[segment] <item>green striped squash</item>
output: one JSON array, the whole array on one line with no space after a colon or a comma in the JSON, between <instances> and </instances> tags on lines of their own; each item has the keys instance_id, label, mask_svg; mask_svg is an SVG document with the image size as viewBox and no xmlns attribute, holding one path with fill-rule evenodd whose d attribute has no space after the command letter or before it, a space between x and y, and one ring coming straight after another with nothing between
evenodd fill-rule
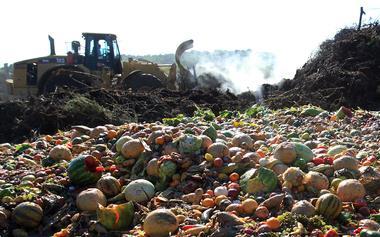
<instances>
[{"instance_id":1,"label":"green striped squash","mask_svg":"<svg viewBox=\"0 0 380 237\"><path fill-rule=\"evenodd\" d=\"M96 167L100 166L100 161L98 160L94 157L90 155L79 155L79 156L70 161L67 171L69 177L72 183L77 185L82 186L95 183L101 178L102 174L101 172L96 171Z\"/></svg>"},{"instance_id":2,"label":"green striped squash","mask_svg":"<svg viewBox=\"0 0 380 237\"><path fill-rule=\"evenodd\" d=\"M335 219L340 213L342 209L342 202L339 198L339 197L333 194L329 193L320 196L317 201L316 206L317 212L323 216L328 219Z\"/></svg>"},{"instance_id":3,"label":"green striped squash","mask_svg":"<svg viewBox=\"0 0 380 237\"><path fill-rule=\"evenodd\" d=\"M19 225L24 227L31 228L37 227L40 223L43 217L43 209L38 205L32 202L25 202L21 203L15 207L12 213L12 218L14 222L15 222Z\"/></svg>"}]
</instances>

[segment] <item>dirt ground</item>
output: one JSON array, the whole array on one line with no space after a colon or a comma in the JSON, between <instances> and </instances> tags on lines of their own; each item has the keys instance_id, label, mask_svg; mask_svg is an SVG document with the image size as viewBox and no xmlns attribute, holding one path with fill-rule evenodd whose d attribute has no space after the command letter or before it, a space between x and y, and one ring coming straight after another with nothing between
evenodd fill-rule
<instances>
[{"instance_id":1,"label":"dirt ground","mask_svg":"<svg viewBox=\"0 0 380 237\"><path fill-rule=\"evenodd\" d=\"M242 110L247 108L255 103L255 97L246 95L238 96L228 92L221 92L217 90L191 90L179 92L163 89L141 92L133 92L99 89L73 92L61 89L61 91L45 96L35 97L22 101L15 101L0 104L0 112L2 116L0 127L0 142L21 142L38 134L48 134L53 133L60 129L65 129L73 125L84 125L92 127L111 123L118 124L129 121L148 122L160 121L162 118L173 117L180 113L192 116L197 106L211 109L216 114L224 110Z\"/></svg>"}]
</instances>

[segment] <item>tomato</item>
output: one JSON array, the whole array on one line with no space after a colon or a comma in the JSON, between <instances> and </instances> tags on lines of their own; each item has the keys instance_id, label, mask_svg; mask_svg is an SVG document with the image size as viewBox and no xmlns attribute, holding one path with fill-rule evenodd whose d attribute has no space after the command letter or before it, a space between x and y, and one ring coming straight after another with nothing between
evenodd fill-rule
<instances>
[{"instance_id":1,"label":"tomato","mask_svg":"<svg viewBox=\"0 0 380 237\"><path fill-rule=\"evenodd\" d=\"M333 229L329 229L331 230L328 230L324 236L325 237L338 237L339 236L338 233Z\"/></svg>"},{"instance_id":2,"label":"tomato","mask_svg":"<svg viewBox=\"0 0 380 237\"><path fill-rule=\"evenodd\" d=\"M334 165L333 164L334 159L331 157L326 157L325 159L325 163L330 165Z\"/></svg>"},{"instance_id":3,"label":"tomato","mask_svg":"<svg viewBox=\"0 0 380 237\"><path fill-rule=\"evenodd\" d=\"M316 165L324 164L325 162L326 161L322 158L315 158L311 161Z\"/></svg>"}]
</instances>

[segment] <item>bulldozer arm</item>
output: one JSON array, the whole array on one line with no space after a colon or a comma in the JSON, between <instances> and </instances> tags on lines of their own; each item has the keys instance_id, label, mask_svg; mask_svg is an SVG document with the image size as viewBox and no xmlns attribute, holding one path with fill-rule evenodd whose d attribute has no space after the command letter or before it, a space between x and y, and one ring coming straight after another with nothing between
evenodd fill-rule
<instances>
[{"instance_id":1,"label":"bulldozer arm","mask_svg":"<svg viewBox=\"0 0 380 237\"><path fill-rule=\"evenodd\" d=\"M197 83L196 82L196 77L186 68L185 68L181 62L181 58L183 54L186 50L191 49L193 46L193 40L189 40L182 42L177 48L175 55L175 60L177 65L178 71L177 80L179 87L180 90L191 89L195 87Z\"/></svg>"}]
</instances>

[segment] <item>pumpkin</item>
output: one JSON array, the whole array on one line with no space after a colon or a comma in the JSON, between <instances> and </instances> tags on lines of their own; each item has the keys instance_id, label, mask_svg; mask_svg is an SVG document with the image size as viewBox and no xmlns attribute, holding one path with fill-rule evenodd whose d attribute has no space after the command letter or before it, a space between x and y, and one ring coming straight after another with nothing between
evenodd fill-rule
<instances>
[{"instance_id":1,"label":"pumpkin","mask_svg":"<svg viewBox=\"0 0 380 237\"><path fill-rule=\"evenodd\" d=\"M151 237L166 237L176 231L179 225L176 217L170 210L164 209L157 209L157 210L150 212L145 219L143 225L143 229L146 234Z\"/></svg>"},{"instance_id":2,"label":"pumpkin","mask_svg":"<svg viewBox=\"0 0 380 237\"><path fill-rule=\"evenodd\" d=\"M339 198L339 197L333 194L329 193L325 194L324 194L319 197L316 203L316 208L317 212L325 217L325 218L330 219L335 219L340 213L342 209L342 202Z\"/></svg>"},{"instance_id":3,"label":"pumpkin","mask_svg":"<svg viewBox=\"0 0 380 237\"><path fill-rule=\"evenodd\" d=\"M117 152L121 152L123 145L128 141L132 140L133 139L129 136L123 136L119 138L116 143L115 146Z\"/></svg>"},{"instance_id":4,"label":"pumpkin","mask_svg":"<svg viewBox=\"0 0 380 237\"><path fill-rule=\"evenodd\" d=\"M358 170L358 167L359 161L355 158L348 156L343 156L338 158L333 161L333 166L335 170L339 170L344 168L352 170Z\"/></svg>"},{"instance_id":5,"label":"pumpkin","mask_svg":"<svg viewBox=\"0 0 380 237\"><path fill-rule=\"evenodd\" d=\"M364 197L366 192L364 186L358 180L354 179L348 179L340 182L337 189L337 194L340 199L344 202L351 202Z\"/></svg>"},{"instance_id":6,"label":"pumpkin","mask_svg":"<svg viewBox=\"0 0 380 237\"><path fill-rule=\"evenodd\" d=\"M280 143L282 144L277 145L273 153L275 159L279 160L285 164L290 164L294 162L297 156L296 149L294 143L286 142Z\"/></svg>"},{"instance_id":7,"label":"pumpkin","mask_svg":"<svg viewBox=\"0 0 380 237\"><path fill-rule=\"evenodd\" d=\"M32 202L24 202L17 205L12 212L12 220L16 222L19 225L24 227L31 228L37 227L40 223L43 217L43 209L38 205Z\"/></svg>"},{"instance_id":8,"label":"pumpkin","mask_svg":"<svg viewBox=\"0 0 380 237\"><path fill-rule=\"evenodd\" d=\"M303 182L304 177L305 175L303 171L296 167L289 167L282 175L283 180L288 183L295 187L300 186Z\"/></svg>"},{"instance_id":9,"label":"pumpkin","mask_svg":"<svg viewBox=\"0 0 380 237\"><path fill-rule=\"evenodd\" d=\"M309 202L305 200L301 200L294 204L291 210L292 213L295 214L299 214L304 215L310 217L314 215L316 210L315 211L315 207Z\"/></svg>"},{"instance_id":10,"label":"pumpkin","mask_svg":"<svg viewBox=\"0 0 380 237\"><path fill-rule=\"evenodd\" d=\"M303 182L307 187L311 189L311 191L316 191L318 192L323 189L328 189L329 185L329 181L327 177L324 174L313 171L309 171L305 176Z\"/></svg>"},{"instance_id":11,"label":"pumpkin","mask_svg":"<svg viewBox=\"0 0 380 237\"><path fill-rule=\"evenodd\" d=\"M207 150L207 153L210 153L214 158L218 158L229 157L229 151L228 146L220 142L216 142L209 146Z\"/></svg>"},{"instance_id":12,"label":"pumpkin","mask_svg":"<svg viewBox=\"0 0 380 237\"><path fill-rule=\"evenodd\" d=\"M131 182L127 185L123 191L123 192L125 196L126 200L130 201L141 202L145 202L149 200L153 197L155 193L155 189L154 185L150 182L146 180L142 179L138 179Z\"/></svg>"},{"instance_id":13,"label":"pumpkin","mask_svg":"<svg viewBox=\"0 0 380 237\"><path fill-rule=\"evenodd\" d=\"M99 223L101 223L106 229L111 230L125 230L132 225L134 214L134 207L133 202L127 202L129 203L125 203L118 205L112 204L105 207L99 204L98 207L97 212L97 216Z\"/></svg>"},{"instance_id":14,"label":"pumpkin","mask_svg":"<svg viewBox=\"0 0 380 237\"><path fill-rule=\"evenodd\" d=\"M90 155L81 155L71 160L68 166L67 171L69 177L72 183L73 183L80 186L85 185L96 183L100 178L102 174L101 171L97 170L97 167L101 166L100 165L100 161L98 160L94 157Z\"/></svg>"},{"instance_id":15,"label":"pumpkin","mask_svg":"<svg viewBox=\"0 0 380 237\"><path fill-rule=\"evenodd\" d=\"M98 203L105 207L107 201L105 196L99 189L95 188L89 188L79 193L76 199L76 205L80 210L85 211L96 211L98 207Z\"/></svg>"},{"instance_id":16,"label":"pumpkin","mask_svg":"<svg viewBox=\"0 0 380 237\"><path fill-rule=\"evenodd\" d=\"M50 150L49 155L53 160L58 161L62 160L66 160L68 161L72 159L72 154L70 150L67 146L63 145L57 145Z\"/></svg>"},{"instance_id":17,"label":"pumpkin","mask_svg":"<svg viewBox=\"0 0 380 237\"><path fill-rule=\"evenodd\" d=\"M307 162L311 162L314 157L314 155L311 149L307 146L301 143L295 142L294 141L295 148L297 155L298 158L302 158L303 159Z\"/></svg>"},{"instance_id":18,"label":"pumpkin","mask_svg":"<svg viewBox=\"0 0 380 237\"><path fill-rule=\"evenodd\" d=\"M262 167L261 167L257 169L253 168L245 172L240 178L240 185L243 191L247 192L248 193L269 192L273 191L277 186L278 182L277 176L272 170Z\"/></svg>"},{"instance_id":19,"label":"pumpkin","mask_svg":"<svg viewBox=\"0 0 380 237\"><path fill-rule=\"evenodd\" d=\"M110 197L117 195L119 192L120 194L121 186L119 180L112 176L108 175L109 176L104 176L100 178L97 182L97 188L101 191L107 196L111 196Z\"/></svg>"},{"instance_id":20,"label":"pumpkin","mask_svg":"<svg viewBox=\"0 0 380 237\"><path fill-rule=\"evenodd\" d=\"M243 133L239 134L238 134L233 137L232 141L231 141L233 146L238 147L249 150L250 149L253 147L254 143L253 139L248 135Z\"/></svg>"},{"instance_id":21,"label":"pumpkin","mask_svg":"<svg viewBox=\"0 0 380 237\"><path fill-rule=\"evenodd\" d=\"M122 154L125 158L137 158L145 149L145 148L141 140L139 139L133 139L128 141L122 146L121 152Z\"/></svg>"}]
</instances>

